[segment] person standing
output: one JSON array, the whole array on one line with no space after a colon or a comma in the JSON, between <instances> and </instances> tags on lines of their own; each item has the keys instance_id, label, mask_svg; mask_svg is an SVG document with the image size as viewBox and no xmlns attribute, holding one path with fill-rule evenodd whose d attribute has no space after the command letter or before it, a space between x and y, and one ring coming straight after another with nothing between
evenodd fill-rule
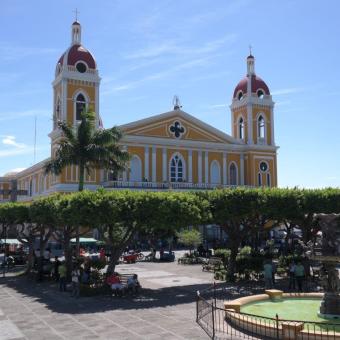
<instances>
[{"instance_id":1,"label":"person standing","mask_svg":"<svg viewBox=\"0 0 340 340\"><path fill-rule=\"evenodd\" d=\"M57 255L56 257L55 255L54 264L54 278L57 283L59 280L59 270L60 262Z\"/></svg>"},{"instance_id":2,"label":"person standing","mask_svg":"<svg viewBox=\"0 0 340 340\"><path fill-rule=\"evenodd\" d=\"M269 261L265 261L263 268L264 272L265 288L266 289L271 289L273 284L273 267L271 262Z\"/></svg>"},{"instance_id":3,"label":"person standing","mask_svg":"<svg viewBox=\"0 0 340 340\"><path fill-rule=\"evenodd\" d=\"M66 277L67 271L66 266L64 262L62 262L59 267L58 269L59 279L59 289L61 292L65 292L66 290Z\"/></svg>"},{"instance_id":4,"label":"person standing","mask_svg":"<svg viewBox=\"0 0 340 340\"><path fill-rule=\"evenodd\" d=\"M79 283L80 272L77 266L73 269L71 276L72 282L72 292L71 296L78 298L80 293L80 281Z\"/></svg>"},{"instance_id":5,"label":"person standing","mask_svg":"<svg viewBox=\"0 0 340 340\"><path fill-rule=\"evenodd\" d=\"M298 290L301 292L302 290L302 286L303 280L305 276L305 271L304 267L301 262L298 262L296 266L295 267L295 273L294 271L296 281L298 286Z\"/></svg>"},{"instance_id":6,"label":"person standing","mask_svg":"<svg viewBox=\"0 0 340 340\"><path fill-rule=\"evenodd\" d=\"M289 289L294 289L295 291L295 268L296 266L294 261L291 261L290 265L289 266Z\"/></svg>"}]
</instances>

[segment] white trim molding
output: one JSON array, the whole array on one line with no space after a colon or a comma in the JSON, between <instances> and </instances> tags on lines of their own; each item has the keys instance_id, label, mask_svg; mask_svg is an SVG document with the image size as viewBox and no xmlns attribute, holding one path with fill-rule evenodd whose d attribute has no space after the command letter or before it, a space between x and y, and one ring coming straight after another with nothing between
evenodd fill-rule
<instances>
[{"instance_id":1,"label":"white trim molding","mask_svg":"<svg viewBox=\"0 0 340 340\"><path fill-rule=\"evenodd\" d=\"M192 183L192 150L189 150L188 153L188 182Z\"/></svg>"}]
</instances>

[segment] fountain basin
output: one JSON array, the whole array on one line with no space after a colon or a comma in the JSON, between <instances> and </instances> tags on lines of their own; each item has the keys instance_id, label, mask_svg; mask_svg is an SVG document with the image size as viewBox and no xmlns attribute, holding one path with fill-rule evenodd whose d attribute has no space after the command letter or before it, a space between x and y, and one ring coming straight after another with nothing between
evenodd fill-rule
<instances>
[{"instance_id":1,"label":"fountain basin","mask_svg":"<svg viewBox=\"0 0 340 340\"><path fill-rule=\"evenodd\" d=\"M320 317L318 314L321 302L323 298L323 293L285 293L281 292L282 299L271 299L272 293L266 291L266 294L255 295L245 297L224 303L226 314L226 320L237 328L262 336L284 339L300 339L307 338L315 340L322 339L340 339L340 318L331 320ZM281 295L276 291L275 295ZM275 318L278 313L278 319Z\"/></svg>"}]
</instances>

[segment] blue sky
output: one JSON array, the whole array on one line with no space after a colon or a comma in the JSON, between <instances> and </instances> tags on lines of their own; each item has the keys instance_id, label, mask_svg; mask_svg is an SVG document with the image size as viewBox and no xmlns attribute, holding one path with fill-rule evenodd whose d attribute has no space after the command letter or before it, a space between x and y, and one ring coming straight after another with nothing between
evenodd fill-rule
<instances>
[{"instance_id":1,"label":"blue sky","mask_svg":"<svg viewBox=\"0 0 340 340\"><path fill-rule=\"evenodd\" d=\"M340 112L339 108L340 88L340 27L339 23L340 1L321 1L189 0L122 0L97 2L81 0L37 1L1 0L0 8L0 176L9 170L31 166L34 160L34 117L37 117L37 162L49 156L49 134L52 123L52 81L57 60L70 43L70 28L76 7L80 11L79 18L82 25L82 43L95 55L102 80L100 94L100 111L105 127L122 124L167 111L171 108L173 95L178 94L185 111L230 134L230 113L229 106L234 88L246 71L245 59L251 43L256 60L256 72L267 82L275 102L275 128L276 142L280 147L278 154L278 174L280 186L318 187L340 186Z\"/></svg>"}]
</instances>

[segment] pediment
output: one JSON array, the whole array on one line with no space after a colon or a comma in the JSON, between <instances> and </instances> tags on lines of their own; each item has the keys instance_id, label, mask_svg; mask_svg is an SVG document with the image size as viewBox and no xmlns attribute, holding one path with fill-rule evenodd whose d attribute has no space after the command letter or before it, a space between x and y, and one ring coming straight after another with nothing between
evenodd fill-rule
<instances>
[{"instance_id":1,"label":"pediment","mask_svg":"<svg viewBox=\"0 0 340 340\"><path fill-rule=\"evenodd\" d=\"M200 141L206 142L227 143L231 143L240 144L240 142L230 136L215 128L180 110L176 110L168 112L162 114L120 126L125 135L136 136L166 138L181 140Z\"/></svg>"}]
</instances>

